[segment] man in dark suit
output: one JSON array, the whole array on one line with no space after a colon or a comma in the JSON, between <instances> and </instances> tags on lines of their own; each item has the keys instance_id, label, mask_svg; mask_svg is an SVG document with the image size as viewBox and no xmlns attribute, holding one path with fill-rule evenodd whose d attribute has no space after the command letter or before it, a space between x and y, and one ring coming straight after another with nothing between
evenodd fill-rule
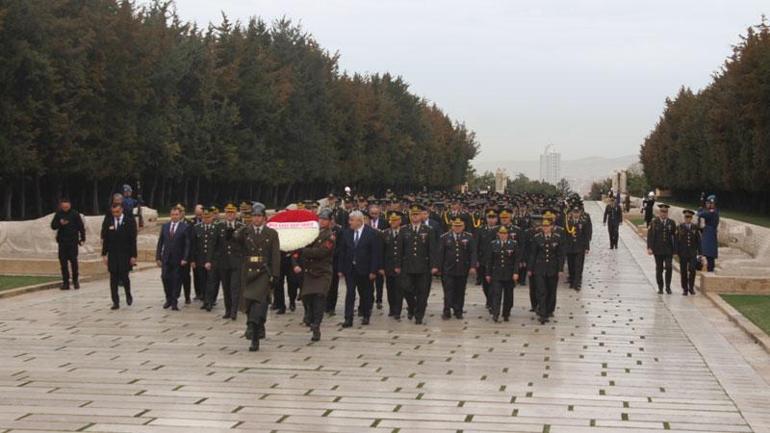
<instances>
[{"instance_id":1,"label":"man in dark suit","mask_svg":"<svg viewBox=\"0 0 770 433\"><path fill-rule=\"evenodd\" d=\"M156 263L163 270L161 274L166 300L163 306L164 310L170 307L173 311L178 311L178 299L180 295L182 272L189 260L190 252L190 237L188 233L188 224L181 220L182 212L177 206L170 209L170 221L162 226L156 249Z\"/></svg>"},{"instance_id":2,"label":"man in dark suit","mask_svg":"<svg viewBox=\"0 0 770 433\"><path fill-rule=\"evenodd\" d=\"M135 220L124 214L122 204L116 203L111 206L111 214L106 216L101 232L102 244L102 257L110 274L110 287L112 302L111 310L117 310L119 306L118 283L122 283L125 289L126 303L130 306L133 301L130 287L129 272L136 263L137 255L137 229Z\"/></svg>"},{"instance_id":3,"label":"man in dark suit","mask_svg":"<svg viewBox=\"0 0 770 433\"><path fill-rule=\"evenodd\" d=\"M61 290L67 290L70 288L69 281L70 277L69 266L71 263L72 273L72 280L74 289L79 289L78 260L78 247L84 244L86 234L83 221L79 213L71 208L71 204L68 198L61 198L59 201L59 208L55 214L51 223L51 228L56 231L56 239L58 246L58 255L62 277L62 281Z\"/></svg>"},{"instance_id":4,"label":"man in dark suit","mask_svg":"<svg viewBox=\"0 0 770 433\"><path fill-rule=\"evenodd\" d=\"M340 244L340 277L344 276L347 288L345 303L345 320L343 324L345 328L352 326L355 304L356 288L360 297L360 308L362 312L362 325L369 325L373 301L373 283L380 267L381 255L381 239L379 234L369 226L365 225L363 213L359 211L352 211L349 217L349 228L345 229Z\"/></svg>"},{"instance_id":5,"label":"man in dark suit","mask_svg":"<svg viewBox=\"0 0 770 433\"><path fill-rule=\"evenodd\" d=\"M377 231L380 236L381 241L384 240L382 236L382 232L389 227L387 220L382 214L382 207L378 204L374 204L369 206L369 218L368 225ZM375 301L377 309L382 309L382 304L383 300L385 279L384 276L378 273L374 283L375 297Z\"/></svg>"}]
</instances>

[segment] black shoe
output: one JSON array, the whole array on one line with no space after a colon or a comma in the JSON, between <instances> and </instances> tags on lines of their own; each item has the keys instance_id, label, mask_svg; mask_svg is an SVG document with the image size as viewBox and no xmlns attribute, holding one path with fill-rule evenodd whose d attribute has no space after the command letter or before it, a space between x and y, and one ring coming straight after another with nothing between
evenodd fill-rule
<instances>
[{"instance_id":1,"label":"black shoe","mask_svg":"<svg viewBox=\"0 0 770 433\"><path fill-rule=\"evenodd\" d=\"M192 302L190 298L186 298L185 300L185 304L189 305Z\"/></svg>"},{"instance_id":2,"label":"black shoe","mask_svg":"<svg viewBox=\"0 0 770 433\"><path fill-rule=\"evenodd\" d=\"M407 316L408 320L412 320L414 317L414 316L411 312L407 314Z\"/></svg>"},{"instance_id":3,"label":"black shoe","mask_svg":"<svg viewBox=\"0 0 770 433\"><path fill-rule=\"evenodd\" d=\"M494 314L492 318L495 323L498 323L499 321L499 316L496 314Z\"/></svg>"},{"instance_id":4,"label":"black shoe","mask_svg":"<svg viewBox=\"0 0 770 433\"><path fill-rule=\"evenodd\" d=\"M683 291L683 296L688 296L688 291L686 290Z\"/></svg>"},{"instance_id":5,"label":"black shoe","mask_svg":"<svg viewBox=\"0 0 770 433\"><path fill-rule=\"evenodd\" d=\"M379 310L383 309L382 308L382 304L381 302L377 302L376 307Z\"/></svg>"},{"instance_id":6,"label":"black shoe","mask_svg":"<svg viewBox=\"0 0 770 433\"><path fill-rule=\"evenodd\" d=\"M672 294L672 292L670 288L667 288L666 291L667 294Z\"/></svg>"},{"instance_id":7,"label":"black shoe","mask_svg":"<svg viewBox=\"0 0 770 433\"><path fill-rule=\"evenodd\" d=\"M257 338L261 340L266 338L266 330L264 326L264 325L257 327Z\"/></svg>"},{"instance_id":8,"label":"black shoe","mask_svg":"<svg viewBox=\"0 0 770 433\"><path fill-rule=\"evenodd\" d=\"M315 326L313 327L312 328L312 334L311 341L318 342L316 341L320 341L321 336L320 332L320 328L316 326Z\"/></svg>"},{"instance_id":9,"label":"black shoe","mask_svg":"<svg viewBox=\"0 0 770 433\"><path fill-rule=\"evenodd\" d=\"M286 309L284 308L280 308L276 311L276 315L277 314L281 315L286 314Z\"/></svg>"},{"instance_id":10,"label":"black shoe","mask_svg":"<svg viewBox=\"0 0 770 433\"><path fill-rule=\"evenodd\" d=\"M541 325L546 323L548 320L548 319L542 316L540 316L539 319L539 321Z\"/></svg>"},{"instance_id":11,"label":"black shoe","mask_svg":"<svg viewBox=\"0 0 770 433\"><path fill-rule=\"evenodd\" d=\"M364 317L361 322L362 325L369 325L370 323L370 318L368 317Z\"/></svg>"},{"instance_id":12,"label":"black shoe","mask_svg":"<svg viewBox=\"0 0 770 433\"><path fill-rule=\"evenodd\" d=\"M352 320L347 320L342 323L342 328L348 328L352 327Z\"/></svg>"},{"instance_id":13,"label":"black shoe","mask_svg":"<svg viewBox=\"0 0 770 433\"><path fill-rule=\"evenodd\" d=\"M455 314L456 319L461 320L463 319L463 313L459 313Z\"/></svg>"},{"instance_id":14,"label":"black shoe","mask_svg":"<svg viewBox=\"0 0 770 433\"><path fill-rule=\"evenodd\" d=\"M200 308L202 310L206 310L208 308L208 304L204 302Z\"/></svg>"},{"instance_id":15,"label":"black shoe","mask_svg":"<svg viewBox=\"0 0 770 433\"><path fill-rule=\"evenodd\" d=\"M76 290L80 289L80 285L78 281L75 281L73 284L74 289Z\"/></svg>"},{"instance_id":16,"label":"black shoe","mask_svg":"<svg viewBox=\"0 0 770 433\"><path fill-rule=\"evenodd\" d=\"M111 308L111 310L115 310L119 309L119 305L117 304L113 304Z\"/></svg>"},{"instance_id":17,"label":"black shoe","mask_svg":"<svg viewBox=\"0 0 770 433\"><path fill-rule=\"evenodd\" d=\"M172 305L171 308L172 311L180 311L177 305Z\"/></svg>"},{"instance_id":18,"label":"black shoe","mask_svg":"<svg viewBox=\"0 0 770 433\"><path fill-rule=\"evenodd\" d=\"M695 290L693 289L689 289L689 293L692 295L695 295Z\"/></svg>"},{"instance_id":19,"label":"black shoe","mask_svg":"<svg viewBox=\"0 0 770 433\"><path fill-rule=\"evenodd\" d=\"M334 311L328 311L327 314L329 317L332 317L336 315L336 312Z\"/></svg>"},{"instance_id":20,"label":"black shoe","mask_svg":"<svg viewBox=\"0 0 770 433\"><path fill-rule=\"evenodd\" d=\"M128 306L131 306L133 302L133 297L130 295L129 294L126 298L126 302Z\"/></svg>"},{"instance_id":21,"label":"black shoe","mask_svg":"<svg viewBox=\"0 0 770 433\"><path fill-rule=\"evenodd\" d=\"M163 304L163 309L167 309L170 308L171 304L168 302L167 302Z\"/></svg>"},{"instance_id":22,"label":"black shoe","mask_svg":"<svg viewBox=\"0 0 770 433\"><path fill-rule=\"evenodd\" d=\"M289 310L293 312L296 310L296 306L294 302L290 303Z\"/></svg>"},{"instance_id":23,"label":"black shoe","mask_svg":"<svg viewBox=\"0 0 770 433\"><path fill-rule=\"evenodd\" d=\"M229 319L231 315L231 314L229 311L225 313L222 317L222 319Z\"/></svg>"},{"instance_id":24,"label":"black shoe","mask_svg":"<svg viewBox=\"0 0 770 433\"><path fill-rule=\"evenodd\" d=\"M503 316L503 321L508 322L509 322L509 316Z\"/></svg>"},{"instance_id":25,"label":"black shoe","mask_svg":"<svg viewBox=\"0 0 770 433\"><path fill-rule=\"evenodd\" d=\"M661 288L658 289L658 294L663 294L663 289Z\"/></svg>"},{"instance_id":26,"label":"black shoe","mask_svg":"<svg viewBox=\"0 0 770 433\"><path fill-rule=\"evenodd\" d=\"M237 318L237 313L232 313L230 317L231 320L235 321Z\"/></svg>"},{"instance_id":27,"label":"black shoe","mask_svg":"<svg viewBox=\"0 0 770 433\"><path fill-rule=\"evenodd\" d=\"M442 319L445 320L449 320L451 318L451 314L448 312L444 312L442 315Z\"/></svg>"},{"instance_id":28,"label":"black shoe","mask_svg":"<svg viewBox=\"0 0 770 433\"><path fill-rule=\"evenodd\" d=\"M399 321L401 321L401 315L399 314L392 316L394 320Z\"/></svg>"},{"instance_id":29,"label":"black shoe","mask_svg":"<svg viewBox=\"0 0 770 433\"><path fill-rule=\"evenodd\" d=\"M254 352L259 351L259 339L252 339L251 342L249 349L250 352Z\"/></svg>"},{"instance_id":30,"label":"black shoe","mask_svg":"<svg viewBox=\"0 0 770 433\"><path fill-rule=\"evenodd\" d=\"M60 290L68 290L70 289L68 284L63 284L60 286Z\"/></svg>"},{"instance_id":31,"label":"black shoe","mask_svg":"<svg viewBox=\"0 0 770 433\"><path fill-rule=\"evenodd\" d=\"M535 312L535 308L533 307L528 311L531 312Z\"/></svg>"},{"instance_id":32,"label":"black shoe","mask_svg":"<svg viewBox=\"0 0 770 433\"><path fill-rule=\"evenodd\" d=\"M422 318L418 318L415 320L415 324L417 325L421 325L423 324L423 320Z\"/></svg>"}]
</instances>

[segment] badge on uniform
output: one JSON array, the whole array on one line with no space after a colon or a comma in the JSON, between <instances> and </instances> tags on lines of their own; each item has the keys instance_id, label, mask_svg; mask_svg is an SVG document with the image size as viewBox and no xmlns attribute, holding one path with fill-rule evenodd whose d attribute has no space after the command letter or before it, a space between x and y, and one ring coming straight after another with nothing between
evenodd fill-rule
<instances>
[{"instance_id":1,"label":"badge on uniform","mask_svg":"<svg viewBox=\"0 0 770 433\"><path fill-rule=\"evenodd\" d=\"M115 230L115 226L109 226L109 230Z\"/></svg>"}]
</instances>

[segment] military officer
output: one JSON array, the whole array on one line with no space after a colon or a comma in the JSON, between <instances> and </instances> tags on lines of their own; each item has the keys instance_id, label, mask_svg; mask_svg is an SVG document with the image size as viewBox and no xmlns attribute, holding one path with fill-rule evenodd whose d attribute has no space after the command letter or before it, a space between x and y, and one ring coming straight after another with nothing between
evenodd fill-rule
<instances>
[{"instance_id":1,"label":"military officer","mask_svg":"<svg viewBox=\"0 0 770 433\"><path fill-rule=\"evenodd\" d=\"M678 226L676 237L676 251L679 258L680 265L681 285L684 297L690 294L695 294L694 287L697 261L701 253L701 234L698 225L693 223L694 211L687 209L683 211L684 218L684 222Z\"/></svg>"},{"instance_id":2,"label":"military officer","mask_svg":"<svg viewBox=\"0 0 770 433\"><path fill-rule=\"evenodd\" d=\"M202 214L201 221L192 228L193 238L191 256L191 265L193 272L196 297L203 300L203 304L201 308L211 312L213 301L209 299L208 295L209 273L211 270L212 264L209 258L215 247L216 230L213 221L213 211L209 208L203 210Z\"/></svg>"},{"instance_id":3,"label":"military officer","mask_svg":"<svg viewBox=\"0 0 770 433\"><path fill-rule=\"evenodd\" d=\"M318 215L320 231L318 237L309 245L297 251L293 256L294 272L302 275L302 284L299 292L306 309L306 319L310 326L312 333L311 341L319 341L321 336L320 328L326 306L326 296L329 290L333 271L333 263L336 238L331 228L332 220L332 210L327 208L320 211Z\"/></svg>"},{"instance_id":4,"label":"military officer","mask_svg":"<svg viewBox=\"0 0 770 433\"><path fill-rule=\"evenodd\" d=\"M502 313L504 321L508 321L513 304L513 289L519 277L516 271L521 259L521 250L516 241L512 239L507 226L500 226L497 230L497 238L491 242L489 252L486 257L485 278L490 285L491 311L492 317L495 322L499 321L500 312L502 300Z\"/></svg>"},{"instance_id":5,"label":"military officer","mask_svg":"<svg viewBox=\"0 0 770 433\"><path fill-rule=\"evenodd\" d=\"M622 222L623 217L622 208L617 204L617 200L612 199L605 208L603 219L603 223L607 226L610 240L610 249L617 249L619 238L619 227Z\"/></svg>"},{"instance_id":6,"label":"military officer","mask_svg":"<svg viewBox=\"0 0 770 433\"><path fill-rule=\"evenodd\" d=\"M458 196L453 196L450 200L450 210L444 213L443 222L444 223L443 232L447 232L451 230L451 226L454 220L458 218L462 219L465 226L468 231L472 231L473 225L469 214L462 210L462 203Z\"/></svg>"},{"instance_id":7,"label":"military officer","mask_svg":"<svg viewBox=\"0 0 770 433\"><path fill-rule=\"evenodd\" d=\"M440 237L437 248L436 267L432 269L432 273L441 275L442 284L444 295L444 305L442 317L445 320L450 319L453 311L456 319L462 319L468 275L475 274L478 266L477 250L473 236L465 230L465 222L458 216L452 223L451 230Z\"/></svg>"},{"instance_id":8,"label":"military officer","mask_svg":"<svg viewBox=\"0 0 770 433\"><path fill-rule=\"evenodd\" d=\"M571 210L570 214L567 218L564 229L566 234L565 250L569 275L570 287L579 291L582 287L582 279L585 257L590 251L590 243L592 235L592 227L590 221L581 217L582 209L578 206L574 206Z\"/></svg>"},{"instance_id":9,"label":"military officer","mask_svg":"<svg viewBox=\"0 0 770 433\"><path fill-rule=\"evenodd\" d=\"M388 215L388 219L389 227L382 232L383 246L383 267L379 272L385 279L389 312L388 316L400 321L404 297L400 273L401 261L400 240L400 236L402 217L399 212L391 211Z\"/></svg>"},{"instance_id":10,"label":"military officer","mask_svg":"<svg viewBox=\"0 0 770 433\"><path fill-rule=\"evenodd\" d=\"M486 224L481 227L476 233L477 239L477 256L480 267L478 272L482 277L482 287L486 302L487 309L491 311L490 283L486 281L486 263L491 243L496 237L498 226L498 217L497 213L492 207L486 210Z\"/></svg>"},{"instance_id":11,"label":"military officer","mask_svg":"<svg viewBox=\"0 0 770 433\"><path fill-rule=\"evenodd\" d=\"M224 320L228 318L236 321L239 302L240 280L243 255L241 244L233 236L244 224L237 220L236 206L230 203L225 206L225 220L217 227L214 253L218 261L214 265L218 272L222 283L222 288L225 308Z\"/></svg>"},{"instance_id":12,"label":"military officer","mask_svg":"<svg viewBox=\"0 0 770 433\"><path fill-rule=\"evenodd\" d=\"M665 203L658 204L659 211L659 215L651 221L647 235L647 251L649 255L654 255L656 266L656 278L659 294L663 294L664 280L663 273L665 269L665 286L667 294L671 294L671 290L670 286L672 277L672 259L675 251L676 235L676 224L668 216L670 206Z\"/></svg>"},{"instance_id":13,"label":"military officer","mask_svg":"<svg viewBox=\"0 0 770 433\"><path fill-rule=\"evenodd\" d=\"M408 306L408 317L411 321L413 316L417 325L423 324L431 283L431 271L434 260L434 254L433 235L430 228L422 224L422 217L423 205L415 204L410 207L410 224L402 228L400 234L400 251L402 263L399 272L403 274L404 291Z\"/></svg>"},{"instance_id":14,"label":"military officer","mask_svg":"<svg viewBox=\"0 0 770 433\"><path fill-rule=\"evenodd\" d=\"M273 276L279 274L281 257L278 233L273 229L266 226L266 210L264 205L260 203L254 203L252 207L252 222L249 226L241 225L233 235L234 242L239 246L242 252L241 293L239 305L241 311L247 315L247 336L252 340L248 351L259 351L259 339L265 337L265 325L273 281Z\"/></svg>"},{"instance_id":15,"label":"military officer","mask_svg":"<svg viewBox=\"0 0 770 433\"><path fill-rule=\"evenodd\" d=\"M529 251L528 270L529 277L535 279L535 285L537 292L537 301L536 312L541 324L546 323L555 311L557 287L564 261L564 250L561 236L553 232L553 221L549 218L543 218L541 231L532 238Z\"/></svg>"},{"instance_id":16,"label":"military officer","mask_svg":"<svg viewBox=\"0 0 770 433\"><path fill-rule=\"evenodd\" d=\"M527 239L527 248L523 253L524 255L523 260L528 262L529 252L529 248L531 247L533 238L541 231L541 227L544 216L538 215L534 215L529 218L530 223L525 235ZM535 312L537 304L537 290L534 278L529 278L528 283L529 286L530 312ZM550 216L547 218L551 218L551 223L554 219Z\"/></svg>"}]
</instances>

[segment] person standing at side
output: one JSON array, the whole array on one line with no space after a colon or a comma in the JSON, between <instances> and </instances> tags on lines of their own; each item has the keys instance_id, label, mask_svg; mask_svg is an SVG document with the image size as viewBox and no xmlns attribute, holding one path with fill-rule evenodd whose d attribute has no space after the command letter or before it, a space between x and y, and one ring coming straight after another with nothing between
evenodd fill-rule
<instances>
[{"instance_id":1,"label":"person standing at side","mask_svg":"<svg viewBox=\"0 0 770 433\"><path fill-rule=\"evenodd\" d=\"M611 200L605 208L603 223L607 226L610 240L610 249L618 249L619 233L619 227L622 221L623 216L621 207L617 204L616 200Z\"/></svg>"},{"instance_id":2,"label":"person standing at side","mask_svg":"<svg viewBox=\"0 0 770 433\"><path fill-rule=\"evenodd\" d=\"M156 263L161 269L161 274L165 295L164 309L170 308L174 311L179 311L178 300L180 296L182 280L182 269L186 267L190 254L190 237L187 231L188 225L181 220L182 212L178 207L174 206L170 210L171 221L162 225L156 249Z\"/></svg>"},{"instance_id":3,"label":"person standing at side","mask_svg":"<svg viewBox=\"0 0 770 433\"><path fill-rule=\"evenodd\" d=\"M124 214L122 204L116 203L111 206L111 213L105 220L109 222L103 225L101 234L102 242L102 258L108 269L110 276L110 287L112 303L111 310L117 310L119 306L118 284L120 283L124 286L127 305L132 305L133 301L129 273L132 267L136 265L137 257L137 228L135 220Z\"/></svg>"},{"instance_id":4,"label":"person standing at side","mask_svg":"<svg viewBox=\"0 0 770 433\"><path fill-rule=\"evenodd\" d=\"M707 272L713 272L715 267L715 262L718 257L718 228L720 220L719 211L716 207L716 196L710 194L705 201L705 208L699 210L698 215L699 225L702 231L701 250L707 261Z\"/></svg>"},{"instance_id":5,"label":"person standing at side","mask_svg":"<svg viewBox=\"0 0 770 433\"><path fill-rule=\"evenodd\" d=\"M79 213L71 208L71 204L68 198L63 197L59 201L59 208L55 213L51 223L51 228L56 231L56 239L58 246L58 257L61 269L62 281L61 290L69 290L70 286L70 264L72 269L71 276L74 289L79 289L78 254L78 247L84 244L86 239L86 234L83 221Z\"/></svg>"},{"instance_id":6,"label":"person standing at side","mask_svg":"<svg viewBox=\"0 0 770 433\"><path fill-rule=\"evenodd\" d=\"M697 261L701 251L701 235L699 227L693 223L693 219L694 211L687 209L683 211L684 218L684 222L678 226L676 237L676 252L679 258L680 266L681 284L684 296L691 294L695 295L694 286L696 271Z\"/></svg>"},{"instance_id":7,"label":"person standing at side","mask_svg":"<svg viewBox=\"0 0 770 433\"><path fill-rule=\"evenodd\" d=\"M672 219L668 219L669 205L662 203L658 205L659 211L659 216L652 221L648 230L647 237L647 249L648 255L654 255L656 266L656 279L659 294L663 294L664 282L667 294L671 294L672 264L673 255L675 251L676 235L676 225ZM665 281L663 274L665 270Z\"/></svg>"},{"instance_id":8,"label":"person standing at side","mask_svg":"<svg viewBox=\"0 0 770 433\"><path fill-rule=\"evenodd\" d=\"M648 229L654 217L655 195L653 191L650 191L647 196L642 202L641 211L644 217L645 222Z\"/></svg>"}]
</instances>

